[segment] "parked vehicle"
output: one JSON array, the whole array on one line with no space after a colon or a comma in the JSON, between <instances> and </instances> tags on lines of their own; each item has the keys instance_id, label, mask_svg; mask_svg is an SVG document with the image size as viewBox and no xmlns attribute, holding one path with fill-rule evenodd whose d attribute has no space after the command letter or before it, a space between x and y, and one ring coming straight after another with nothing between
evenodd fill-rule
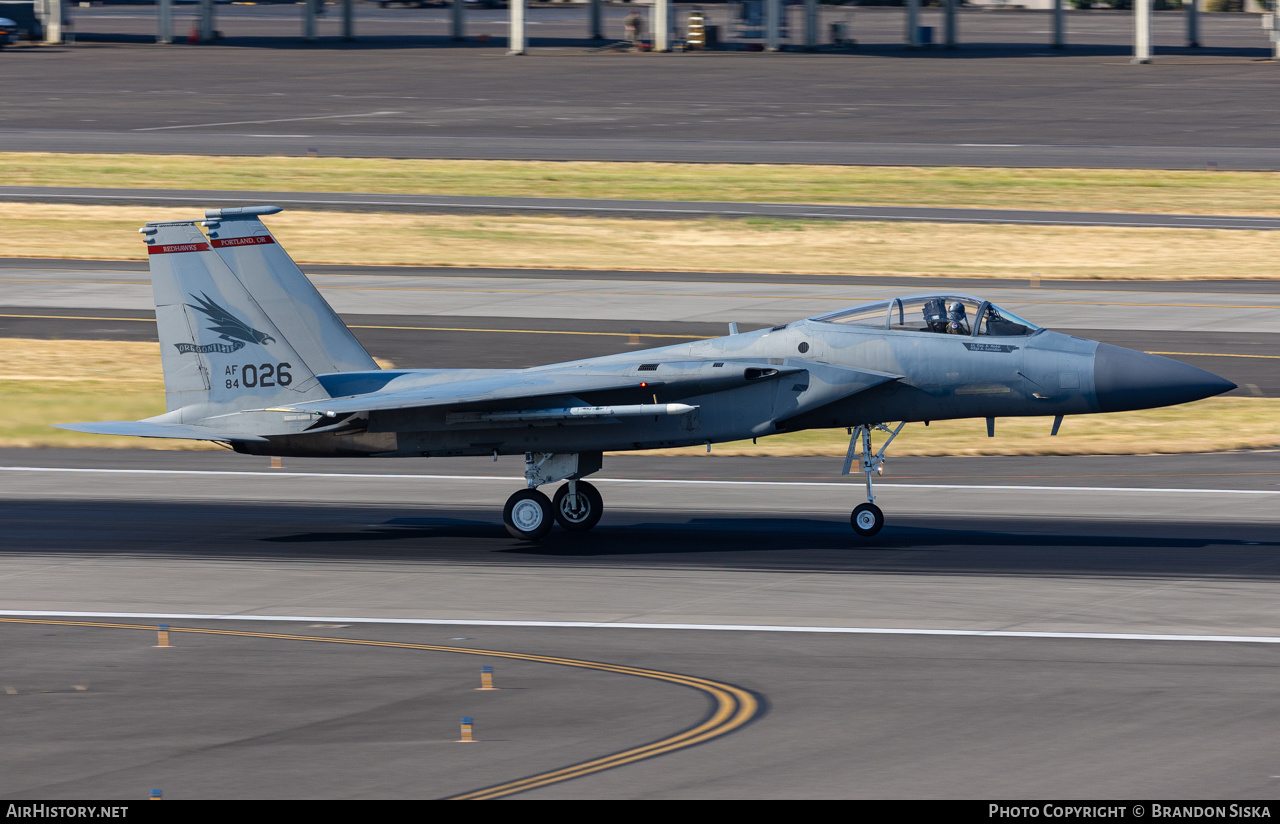
<instances>
[{"instance_id":1,"label":"parked vehicle","mask_svg":"<svg viewBox=\"0 0 1280 824\"><path fill-rule=\"evenodd\" d=\"M0 19L4 20L4 28L8 34L0 36L0 45L11 43L19 39L29 39L36 40L43 39L44 31L33 0L0 0Z\"/></svg>"},{"instance_id":2,"label":"parked vehicle","mask_svg":"<svg viewBox=\"0 0 1280 824\"><path fill-rule=\"evenodd\" d=\"M16 22L8 18L0 17L0 48L16 42L19 36L19 28Z\"/></svg>"}]
</instances>

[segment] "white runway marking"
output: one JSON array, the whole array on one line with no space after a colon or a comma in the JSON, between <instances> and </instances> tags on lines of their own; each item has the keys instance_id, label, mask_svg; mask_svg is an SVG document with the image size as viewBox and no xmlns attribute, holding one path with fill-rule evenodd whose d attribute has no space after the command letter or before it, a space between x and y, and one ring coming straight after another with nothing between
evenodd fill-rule
<instances>
[{"instance_id":1,"label":"white runway marking","mask_svg":"<svg viewBox=\"0 0 1280 824\"><path fill-rule=\"evenodd\" d=\"M100 473L106 474L222 476L247 477L373 479L525 482L522 476L353 473L322 473L270 471L131 469L0 466L0 472ZM1260 490L1193 488L1112 487L1027 485L935 484L893 483L878 480L877 488L1018 491L1166 493L1245 495L1280 495L1280 490ZM678 479L593 478L592 483L621 483L675 485L836 487L856 486L862 483L860 478L846 482L790 481L757 481Z\"/></svg>"},{"instance_id":2,"label":"white runway marking","mask_svg":"<svg viewBox=\"0 0 1280 824\"><path fill-rule=\"evenodd\" d=\"M224 126L234 125L265 124L285 122L306 121L368 117L385 116L404 113L397 111L378 111L364 113L318 116L296 117L275 119L175 125L159 127L136 128L132 130L137 132Z\"/></svg>"},{"instance_id":3,"label":"white runway marking","mask_svg":"<svg viewBox=\"0 0 1280 824\"><path fill-rule=\"evenodd\" d=\"M928 628L827 627L810 626L603 622L432 619L262 615L62 611L0 610L0 616L26 618L110 619L185 621L207 620L306 623L521 627L564 628L593 628L724 631L745 632L892 635L1137 641L1244 643L1280 644L1280 636L1266 636L1120 633L940 629Z\"/></svg>"}]
</instances>

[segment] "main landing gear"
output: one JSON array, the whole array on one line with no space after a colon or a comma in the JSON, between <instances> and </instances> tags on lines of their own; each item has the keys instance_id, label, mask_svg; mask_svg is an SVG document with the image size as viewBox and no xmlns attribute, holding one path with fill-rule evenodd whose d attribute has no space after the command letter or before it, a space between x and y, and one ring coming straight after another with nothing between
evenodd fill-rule
<instances>
[{"instance_id":1,"label":"main landing gear","mask_svg":"<svg viewBox=\"0 0 1280 824\"><path fill-rule=\"evenodd\" d=\"M885 459L884 454L889 445L906 424L902 421L893 430L884 424L866 424L855 427L850 431L851 439L842 474L848 475L855 457L859 459L861 471L866 474L867 502L856 506L851 515L851 525L857 534L867 538L878 533L884 525L884 514L874 501L872 474L882 474ZM890 434L877 452L872 453L871 432L879 430Z\"/></svg>"},{"instance_id":2,"label":"main landing gear","mask_svg":"<svg viewBox=\"0 0 1280 824\"><path fill-rule=\"evenodd\" d=\"M509 498L504 508L503 520L509 534L518 539L536 541L546 536L557 521L567 531L580 532L590 530L598 523L603 513L603 500L596 488L580 478L600 470L603 456L599 452L569 454L525 453L527 489L518 491ZM536 488L542 484L553 483L559 480L568 480L550 499Z\"/></svg>"}]
</instances>

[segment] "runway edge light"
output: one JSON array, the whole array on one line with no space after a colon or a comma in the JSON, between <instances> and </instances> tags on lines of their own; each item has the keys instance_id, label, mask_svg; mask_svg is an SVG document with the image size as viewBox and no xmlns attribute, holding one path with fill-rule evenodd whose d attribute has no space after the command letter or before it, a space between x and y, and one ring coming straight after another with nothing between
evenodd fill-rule
<instances>
[{"instance_id":1,"label":"runway edge light","mask_svg":"<svg viewBox=\"0 0 1280 824\"><path fill-rule=\"evenodd\" d=\"M157 643L154 648L168 648L171 646L169 642L169 625L160 624L157 629Z\"/></svg>"},{"instance_id":2,"label":"runway edge light","mask_svg":"<svg viewBox=\"0 0 1280 824\"><path fill-rule=\"evenodd\" d=\"M461 719L460 738L456 743L474 743L472 717L464 717Z\"/></svg>"},{"instance_id":3,"label":"runway edge light","mask_svg":"<svg viewBox=\"0 0 1280 824\"><path fill-rule=\"evenodd\" d=\"M481 686L477 690L498 690L493 684L493 666L482 666L481 673Z\"/></svg>"}]
</instances>

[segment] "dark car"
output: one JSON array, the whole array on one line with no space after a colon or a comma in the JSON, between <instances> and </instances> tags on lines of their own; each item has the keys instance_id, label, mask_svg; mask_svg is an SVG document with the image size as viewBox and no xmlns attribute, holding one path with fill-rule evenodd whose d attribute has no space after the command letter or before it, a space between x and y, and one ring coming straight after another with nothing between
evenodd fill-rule
<instances>
[{"instance_id":1,"label":"dark car","mask_svg":"<svg viewBox=\"0 0 1280 824\"><path fill-rule=\"evenodd\" d=\"M8 18L0 17L0 48L16 42L20 33L19 27L15 21Z\"/></svg>"}]
</instances>

